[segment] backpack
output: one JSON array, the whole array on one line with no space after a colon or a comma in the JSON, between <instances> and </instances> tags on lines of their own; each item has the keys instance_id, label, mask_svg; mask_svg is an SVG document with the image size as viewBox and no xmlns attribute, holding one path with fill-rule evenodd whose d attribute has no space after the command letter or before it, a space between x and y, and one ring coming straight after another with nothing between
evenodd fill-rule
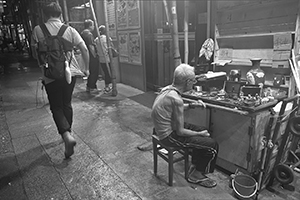
<instances>
[{"instance_id":1,"label":"backpack","mask_svg":"<svg viewBox=\"0 0 300 200\"><path fill-rule=\"evenodd\" d=\"M62 36L67 28L68 26L63 24L59 30L57 35L51 35L45 24L41 24L43 25L40 25L41 29L42 30L45 37L45 40L38 42L37 53L38 51L38 57L40 64L43 68L45 77L56 80L60 80L65 79L65 72L66 64L65 66L66 56L66 52L74 50L73 49L73 44L69 41L63 38ZM69 61L69 65L72 59L72 55Z\"/></svg>"}]
</instances>

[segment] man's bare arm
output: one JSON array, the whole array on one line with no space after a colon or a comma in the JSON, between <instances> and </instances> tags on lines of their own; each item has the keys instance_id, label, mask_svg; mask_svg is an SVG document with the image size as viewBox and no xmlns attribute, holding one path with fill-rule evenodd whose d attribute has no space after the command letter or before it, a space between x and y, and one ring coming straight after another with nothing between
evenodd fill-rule
<instances>
[{"instance_id":1,"label":"man's bare arm","mask_svg":"<svg viewBox=\"0 0 300 200\"><path fill-rule=\"evenodd\" d=\"M88 45L88 47L94 58L95 56L96 58L96 53L95 46L93 45Z\"/></svg>"},{"instance_id":2,"label":"man's bare arm","mask_svg":"<svg viewBox=\"0 0 300 200\"><path fill-rule=\"evenodd\" d=\"M84 42L82 42L78 44L78 48L80 49L82 56L85 66L85 72L88 77L89 73L89 55L87 47Z\"/></svg>"},{"instance_id":3,"label":"man's bare arm","mask_svg":"<svg viewBox=\"0 0 300 200\"><path fill-rule=\"evenodd\" d=\"M182 101L176 100L175 101L175 102L173 110L173 115L175 122L176 129L176 133L180 136L194 136L198 135L203 136L210 136L210 134L206 131L208 130L198 131L194 131L187 129L184 128L184 107L185 107Z\"/></svg>"}]
</instances>

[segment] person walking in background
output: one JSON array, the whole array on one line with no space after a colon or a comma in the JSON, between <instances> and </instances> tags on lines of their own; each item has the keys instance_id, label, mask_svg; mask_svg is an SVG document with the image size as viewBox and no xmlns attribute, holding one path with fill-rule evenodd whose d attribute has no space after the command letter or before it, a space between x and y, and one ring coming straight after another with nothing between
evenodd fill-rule
<instances>
[{"instance_id":1,"label":"person walking in background","mask_svg":"<svg viewBox=\"0 0 300 200\"><path fill-rule=\"evenodd\" d=\"M3 54L5 48L7 48L8 52L9 50L9 43L5 33L4 33L2 38L1 39L1 49Z\"/></svg>"},{"instance_id":2,"label":"person walking in background","mask_svg":"<svg viewBox=\"0 0 300 200\"><path fill-rule=\"evenodd\" d=\"M93 31L95 27L94 23L91 19L87 19L84 23L84 28L85 28L81 33L81 35L88 49L90 58L89 67L90 74L88 77L86 88L86 91L94 93L95 92L99 92L102 90L98 90L97 87L97 82L99 74L99 63L97 51L95 42L94 41L94 37L92 31Z\"/></svg>"},{"instance_id":3,"label":"person walking in background","mask_svg":"<svg viewBox=\"0 0 300 200\"><path fill-rule=\"evenodd\" d=\"M217 185L215 181L204 175L207 173L211 173L214 171L218 150L218 144L203 127L197 127L190 124L184 123L184 110L200 106L205 107L205 103L200 100L196 102L188 104L183 102L181 95L183 93L191 90L196 81L195 77L194 68L187 64L181 64L174 70L173 82L172 84L163 88L156 98L153 104L151 115L154 125L154 134L156 134L161 142L167 146L186 148L192 149L192 163L189 176L187 181L193 183L201 185L201 186L211 188Z\"/></svg>"},{"instance_id":4,"label":"person walking in background","mask_svg":"<svg viewBox=\"0 0 300 200\"><path fill-rule=\"evenodd\" d=\"M106 34L106 28L104 25L100 25L102 26L99 26L100 38L99 40L98 36L95 40L97 45L97 50L99 57L100 65L104 73L104 77L105 85L104 92L107 93L111 92L112 88L111 83L111 75L110 71L111 67L110 59L108 51L107 39ZM110 38L109 38L110 40L112 39Z\"/></svg>"},{"instance_id":5,"label":"person walking in background","mask_svg":"<svg viewBox=\"0 0 300 200\"><path fill-rule=\"evenodd\" d=\"M62 36L64 39L72 43L73 46L78 48L81 52L85 64L85 68L84 72L81 72L81 66L79 66L77 61L74 56L74 52L66 52L66 59L71 61L70 62L71 81L69 85L66 79L56 80L45 77L44 72L42 67L43 78L43 82L48 98L51 112L59 134L61 135L65 145L65 158L69 158L74 152L74 146L76 145L76 141L72 134L73 113L73 109L71 104L72 96L76 80L76 75L89 75L89 70L87 69L89 61L89 56L87 48L83 40L78 32L72 27L68 26ZM57 35L59 30L63 25L60 19L62 12L61 7L56 2L52 2L43 8L43 12L47 20L45 25L51 35ZM38 51L37 47L39 42L45 41L45 37L42 30L39 25L34 28L32 34L31 46L33 47L33 57L37 59L40 66L41 66L41 61L39 60Z\"/></svg>"}]
</instances>

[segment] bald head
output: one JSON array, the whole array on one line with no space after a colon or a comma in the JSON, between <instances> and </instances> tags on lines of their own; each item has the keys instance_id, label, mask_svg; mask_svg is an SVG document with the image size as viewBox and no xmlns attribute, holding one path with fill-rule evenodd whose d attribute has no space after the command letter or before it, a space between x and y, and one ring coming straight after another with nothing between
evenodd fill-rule
<instances>
[{"instance_id":1,"label":"bald head","mask_svg":"<svg viewBox=\"0 0 300 200\"><path fill-rule=\"evenodd\" d=\"M173 85L184 85L187 80L195 77L194 69L195 68L189 65L183 63L176 67L175 71L174 72L173 81Z\"/></svg>"}]
</instances>

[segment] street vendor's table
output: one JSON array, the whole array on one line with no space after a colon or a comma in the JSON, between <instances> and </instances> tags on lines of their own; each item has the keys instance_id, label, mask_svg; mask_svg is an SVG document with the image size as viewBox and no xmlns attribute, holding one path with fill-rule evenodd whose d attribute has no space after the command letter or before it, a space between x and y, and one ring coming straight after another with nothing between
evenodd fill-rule
<instances>
[{"instance_id":1,"label":"street vendor's table","mask_svg":"<svg viewBox=\"0 0 300 200\"><path fill-rule=\"evenodd\" d=\"M277 103L277 100L255 107L249 107L248 109L231 107L219 102L214 102L213 100L201 99L200 97L196 97L182 94L185 101L192 101L198 99L205 101L207 106L205 110L201 109L189 110L185 115L186 121L194 124L208 127L212 137L219 143L219 152L217 161L217 165L230 172L234 173L237 168L246 170L250 173L254 172L258 167L261 154L261 143L264 132L270 118L270 108L274 107Z\"/></svg>"}]
</instances>

